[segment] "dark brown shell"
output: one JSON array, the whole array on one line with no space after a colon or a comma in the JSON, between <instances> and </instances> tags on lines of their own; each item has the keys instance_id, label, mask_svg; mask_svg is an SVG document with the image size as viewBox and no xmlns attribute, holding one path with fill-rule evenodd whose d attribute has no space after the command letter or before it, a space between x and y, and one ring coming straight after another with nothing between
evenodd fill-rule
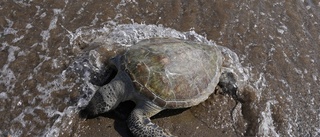
<instances>
[{"instance_id":1,"label":"dark brown shell","mask_svg":"<svg viewBox=\"0 0 320 137\"><path fill-rule=\"evenodd\" d=\"M215 46L212 46L198 43L170 38L154 38L141 41L131 47L125 54L125 63L126 69L133 81L137 89L137 91L144 95L161 107L168 108L179 108L188 107L199 104L201 102L207 99L208 97L213 91L219 80L220 74L220 69L222 62L222 58L221 54Z\"/></svg>"}]
</instances>

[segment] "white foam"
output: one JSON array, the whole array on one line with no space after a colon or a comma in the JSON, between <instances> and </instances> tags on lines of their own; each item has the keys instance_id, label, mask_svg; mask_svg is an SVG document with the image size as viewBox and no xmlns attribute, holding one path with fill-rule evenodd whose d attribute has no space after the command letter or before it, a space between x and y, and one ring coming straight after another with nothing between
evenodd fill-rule
<instances>
[{"instance_id":1,"label":"white foam","mask_svg":"<svg viewBox=\"0 0 320 137\"><path fill-rule=\"evenodd\" d=\"M1 83L5 85L7 93L8 92L13 92L12 90L15 86L16 77L14 73L9 67L10 63L16 60L15 53L16 51L20 50L20 48L15 46L12 46L5 42L6 43L2 43L2 45L1 49L8 47L8 56L7 61L0 70L1 74L0 85Z\"/></svg>"},{"instance_id":2,"label":"white foam","mask_svg":"<svg viewBox=\"0 0 320 137\"><path fill-rule=\"evenodd\" d=\"M254 88L258 90L256 91L263 91L263 89L265 89L267 85L266 84L265 74L263 73L259 73L259 77L253 84ZM258 97L260 100L261 94L261 92L258 92Z\"/></svg>"},{"instance_id":3,"label":"white foam","mask_svg":"<svg viewBox=\"0 0 320 137\"><path fill-rule=\"evenodd\" d=\"M261 119L261 124L259 126L259 131L258 131L260 135L267 137L268 136L277 137L281 136L276 132L275 127L273 123L272 112L270 106L270 105L274 105L277 104L277 101L273 100L272 101L268 101L266 104L266 106L265 111L261 112L262 120Z\"/></svg>"},{"instance_id":4,"label":"white foam","mask_svg":"<svg viewBox=\"0 0 320 137\"><path fill-rule=\"evenodd\" d=\"M11 19L6 18L5 19L7 23L7 26L9 27L5 27L3 31L3 35L10 35L8 34L16 35L16 34L18 31L13 28L12 29L13 23L13 21L9 20Z\"/></svg>"},{"instance_id":5,"label":"white foam","mask_svg":"<svg viewBox=\"0 0 320 137\"><path fill-rule=\"evenodd\" d=\"M61 130L70 129L70 126L73 122L73 116L77 115L78 111L79 112L75 107L71 106L67 108L61 113L60 112L60 117L57 118L54 123L50 128L45 131L44 136L47 137L58 137L60 134ZM70 131L68 132L73 132L71 131ZM66 120L68 121L63 121Z\"/></svg>"},{"instance_id":6,"label":"white foam","mask_svg":"<svg viewBox=\"0 0 320 137\"><path fill-rule=\"evenodd\" d=\"M312 77L314 81L318 81L318 76L319 76L317 72L315 73L314 74L313 72Z\"/></svg>"},{"instance_id":7,"label":"white foam","mask_svg":"<svg viewBox=\"0 0 320 137\"><path fill-rule=\"evenodd\" d=\"M19 41L24 38L24 35L21 36L16 38L15 37L12 41L12 43L15 43Z\"/></svg>"},{"instance_id":8,"label":"white foam","mask_svg":"<svg viewBox=\"0 0 320 137\"><path fill-rule=\"evenodd\" d=\"M0 99L8 99L8 96L6 92L0 92Z\"/></svg>"},{"instance_id":9,"label":"white foam","mask_svg":"<svg viewBox=\"0 0 320 137\"><path fill-rule=\"evenodd\" d=\"M25 28L28 29L32 28L34 26L32 24L28 23Z\"/></svg>"}]
</instances>

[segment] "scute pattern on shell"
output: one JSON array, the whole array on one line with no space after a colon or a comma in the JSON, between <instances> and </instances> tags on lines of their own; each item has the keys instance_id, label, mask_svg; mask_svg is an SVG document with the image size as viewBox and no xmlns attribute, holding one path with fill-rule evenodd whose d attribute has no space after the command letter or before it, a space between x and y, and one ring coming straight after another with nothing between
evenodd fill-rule
<instances>
[{"instance_id":1,"label":"scute pattern on shell","mask_svg":"<svg viewBox=\"0 0 320 137\"><path fill-rule=\"evenodd\" d=\"M211 46L193 42L169 38L154 38L141 41L129 49L125 54L125 64L127 72L129 73L138 91L160 106L167 108L177 108L195 105L205 100L213 91L219 80L222 58L220 53L215 46Z\"/></svg>"}]
</instances>

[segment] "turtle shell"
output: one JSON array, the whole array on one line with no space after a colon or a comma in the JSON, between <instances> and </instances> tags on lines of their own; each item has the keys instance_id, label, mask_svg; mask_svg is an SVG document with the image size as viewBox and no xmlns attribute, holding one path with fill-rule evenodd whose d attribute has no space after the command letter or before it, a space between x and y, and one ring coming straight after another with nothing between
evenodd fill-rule
<instances>
[{"instance_id":1,"label":"turtle shell","mask_svg":"<svg viewBox=\"0 0 320 137\"><path fill-rule=\"evenodd\" d=\"M140 94L144 95L156 104L164 108L181 108L188 107L199 104L201 102L207 99L209 95L213 93L216 86L219 80L220 74L220 70L222 63L222 56L217 47L194 42L181 40L170 38L153 38L151 39L143 40L134 45L124 54L125 58L125 67L137 89Z\"/></svg>"}]
</instances>

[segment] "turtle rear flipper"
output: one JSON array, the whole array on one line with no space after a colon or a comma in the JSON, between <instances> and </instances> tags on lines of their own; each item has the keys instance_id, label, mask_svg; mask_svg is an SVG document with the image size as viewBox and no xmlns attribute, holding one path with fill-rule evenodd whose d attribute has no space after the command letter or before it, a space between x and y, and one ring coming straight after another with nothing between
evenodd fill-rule
<instances>
[{"instance_id":1,"label":"turtle rear flipper","mask_svg":"<svg viewBox=\"0 0 320 137\"><path fill-rule=\"evenodd\" d=\"M218 85L222 90L223 94L227 94L231 96L235 101L238 101L242 103L243 99L242 101L239 97L238 99L237 93L238 87L236 83L236 78L234 73L225 71L225 72L222 73L220 77Z\"/></svg>"},{"instance_id":2,"label":"turtle rear flipper","mask_svg":"<svg viewBox=\"0 0 320 137\"><path fill-rule=\"evenodd\" d=\"M152 103L147 102L143 102L143 104L137 105L131 113L127 120L127 123L130 130L133 134L134 136L139 137L146 136L165 137L172 137L174 136L167 132L157 125L151 122L150 117L156 114L162 110L161 108Z\"/></svg>"}]
</instances>

